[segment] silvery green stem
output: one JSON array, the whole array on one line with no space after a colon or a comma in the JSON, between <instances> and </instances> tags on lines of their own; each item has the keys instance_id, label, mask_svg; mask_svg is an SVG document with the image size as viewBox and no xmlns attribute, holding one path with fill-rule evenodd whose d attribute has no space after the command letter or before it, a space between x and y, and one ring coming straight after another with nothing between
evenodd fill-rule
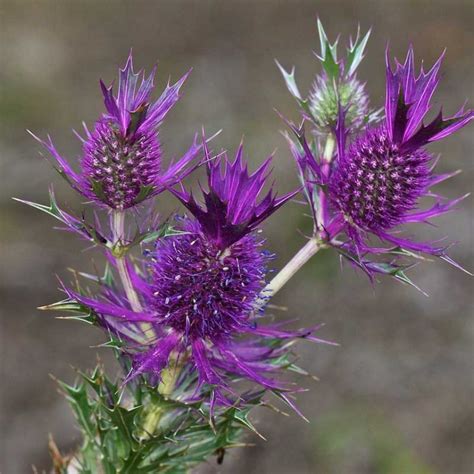
<instances>
[{"instance_id":1,"label":"silvery green stem","mask_svg":"<svg viewBox=\"0 0 474 474\"><path fill-rule=\"evenodd\" d=\"M319 196L319 201L317 210L315 234L297 253L273 279L266 287L263 292L264 298L270 298L278 292L297 272L302 266L324 246L318 238L318 233L323 230L322 224L327 220L325 215L326 201L325 190L321 190ZM329 166L334 152L335 138L330 134L327 138L323 154L323 166Z\"/></svg>"},{"instance_id":2,"label":"silvery green stem","mask_svg":"<svg viewBox=\"0 0 474 474\"><path fill-rule=\"evenodd\" d=\"M266 298L270 298L278 292L297 272L304 264L322 248L320 241L316 237L312 237L285 266L271 281L266 287L263 292Z\"/></svg>"},{"instance_id":3,"label":"silvery green stem","mask_svg":"<svg viewBox=\"0 0 474 474\"><path fill-rule=\"evenodd\" d=\"M126 256L118 252L118 256L115 256L116 263L121 282L130 305L134 312L142 312L142 306L135 290L133 286L127 266ZM120 243L124 241L125 219L125 212L120 210L114 210L112 217L112 225L114 246L120 246ZM140 326L146 335L152 333L152 327L147 323L141 323Z\"/></svg>"},{"instance_id":4,"label":"silvery green stem","mask_svg":"<svg viewBox=\"0 0 474 474\"><path fill-rule=\"evenodd\" d=\"M137 312L141 312L142 310L141 304L133 287L130 276L128 272L126 259L123 255L116 258L117 269L126 295L132 309ZM113 212L113 231L114 245L120 245L120 242L123 241L124 235L124 230L125 216L124 211L117 211L119 210Z\"/></svg>"}]
</instances>

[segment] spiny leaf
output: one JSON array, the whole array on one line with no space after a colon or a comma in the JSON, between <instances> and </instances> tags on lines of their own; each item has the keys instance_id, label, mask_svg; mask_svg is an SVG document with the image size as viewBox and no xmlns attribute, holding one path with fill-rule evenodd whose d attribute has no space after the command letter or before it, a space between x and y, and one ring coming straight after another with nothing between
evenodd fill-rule
<instances>
[{"instance_id":1,"label":"spiny leaf","mask_svg":"<svg viewBox=\"0 0 474 474\"><path fill-rule=\"evenodd\" d=\"M423 295L427 296L429 295L419 287L407 276L406 271L415 265L409 265L401 266L386 262L381 262L379 263L373 263L372 266L380 272L391 276L401 282L409 285L421 292Z\"/></svg>"},{"instance_id":2,"label":"spiny leaf","mask_svg":"<svg viewBox=\"0 0 474 474\"><path fill-rule=\"evenodd\" d=\"M84 219L80 219L60 209L56 201L53 188L51 187L49 191L49 205L45 205L17 198L12 198L15 200L22 203L46 213L63 223L70 229L77 232L88 240L100 245L107 245L107 239L101 235L99 231L92 226L86 223Z\"/></svg>"},{"instance_id":3,"label":"spiny leaf","mask_svg":"<svg viewBox=\"0 0 474 474\"><path fill-rule=\"evenodd\" d=\"M298 100L303 100L295 80L295 67L292 67L290 74L285 70L281 64L276 60L275 61L282 74L289 92Z\"/></svg>"},{"instance_id":4,"label":"spiny leaf","mask_svg":"<svg viewBox=\"0 0 474 474\"><path fill-rule=\"evenodd\" d=\"M235 415L234 416L234 420L241 424L252 431L253 432L262 439L266 441L266 438L259 432L258 431L248 418L248 411L247 413L243 411L236 411Z\"/></svg>"},{"instance_id":5,"label":"spiny leaf","mask_svg":"<svg viewBox=\"0 0 474 474\"><path fill-rule=\"evenodd\" d=\"M82 383L74 386L66 384L67 383L58 380L61 389L72 407L81 428L87 435L90 442L94 442L96 434L96 425L93 419L93 405L89 403L89 398L87 394L87 390L85 384Z\"/></svg>"},{"instance_id":6,"label":"spiny leaf","mask_svg":"<svg viewBox=\"0 0 474 474\"><path fill-rule=\"evenodd\" d=\"M370 28L368 31L361 39L360 34L360 27L359 25L356 38L354 43L351 42L348 52L346 61L347 75L352 76L355 72L360 63L364 57L364 51L371 33Z\"/></svg>"},{"instance_id":7,"label":"spiny leaf","mask_svg":"<svg viewBox=\"0 0 474 474\"><path fill-rule=\"evenodd\" d=\"M178 230L173 227L169 222L165 222L158 230L142 233L133 240L138 240L138 242L147 243L151 243L159 239L171 236L187 234L187 232Z\"/></svg>"},{"instance_id":8,"label":"spiny leaf","mask_svg":"<svg viewBox=\"0 0 474 474\"><path fill-rule=\"evenodd\" d=\"M316 56L321 60L323 67L328 75L330 79L337 79L339 76L339 65L337 59L337 49L338 39L332 45L328 39L322 24L318 17L317 24L321 47L321 56Z\"/></svg>"},{"instance_id":9,"label":"spiny leaf","mask_svg":"<svg viewBox=\"0 0 474 474\"><path fill-rule=\"evenodd\" d=\"M272 390L272 392L276 397L280 399L289 407L295 412L305 421L309 423L309 421L297 407L294 402L291 401L288 396L280 391L276 390Z\"/></svg>"},{"instance_id":10,"label":"spiny leaf","mask_svg":"<svg viewBox=\"0 0 474 474\"><path fill-rule=\"evenodd\" d=\"M37 309L43 310L64 311L81 313L85 313L90 312L85 306L78 302L74 300L67 298L67 299L54 303L47 305L42 306Z\"/></svg>"}]
</instances>

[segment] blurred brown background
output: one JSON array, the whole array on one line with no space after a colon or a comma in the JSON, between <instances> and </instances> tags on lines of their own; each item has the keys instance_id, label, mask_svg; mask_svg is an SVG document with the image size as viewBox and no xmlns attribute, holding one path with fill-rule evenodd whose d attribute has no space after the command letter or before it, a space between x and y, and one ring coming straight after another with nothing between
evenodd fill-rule
<instances>
[{"instance_id":1,"label":"blurred brown background","mask_svg":"<svg viewBox=\"0 0 474 474\"><path fill-rule=\"evenodd\" d=\"M273 107L296 119L296 110L273 60L277 57L286 68L296 64L300 89L307 91L318 66L311 52L319 48L315 19L320 15L332 39L341 31L344 41L360 22L363 30L373 26L373 33L358 76L367 81L374 107L384 104L384 47L389 39L393 52L401 56L412 41L418 58L430 65L447 46L442 83L434 101L450 114L468 97L473 98L474 5L472 1L288 1L180 1L1 1L0 137L1 353L1 412L0 471L5 474L31 473L31 465L48 469L47 433L53 433L60 447L67 452L79 441L69 409L48 374L70 381L74 377L71 365L82 368L93 367L98 351L112 371L116 370L107 351L89 348L103 340L99 331L79 323L60 321L34 308L60 298L54 273L68 277L66 266L91 270L82 243L71 235L53 230L54 222L49 217L12 201L11 196L46 202L48 183L54 182L59 200L77 211L81 203L46 162L38 156L39 146L25 132L26 127L43 136L50 131L60 151L73 160L81 150L70 129L79 127L83 119L90 125L102 110L98 79L111 80L133 46L137 66L149 68L159 59L158 82L161 88L170 74L175 79L193 65L194 70L184 89L184 98L169 116L161 135L169 157L184 151L192 136L203 124L209 131L224 129L216 144L233 150L244 134L247 152L254 166L276 147L275 172L280 189L289 191L296 183L294 168L279 130L283 127ZM260 430L268 436L268 443L248 436L257 446L229 454L221 468L211 462L199 472L243 473L400 474L436 473L463 474L473 473L474 391L473 368L473 279L441 262L421 264L411 275L432 296L428 298L389 279L373 289L365 277L346 267L341 271L336 256L330 252L318 256L278 295L277 302L290 308L289 315L300 317L304 323L327 322L323 335L342 344L340 348L300 345L302 364L322 379L319 383L306 381L311 391L300 396L300 406L312 423L260 411L256 416ZM462 167L465 172L442 187L451 198L471 190L473 174L473 133L471 127L431 148L444 155L438 168L444 172ZM269 245L279 254L275 266L280 267L303 243L310 224L297 204L290 204L266 224ZM449 235L460 242L451 253L464 265L473 270L473 198L464 202L460 211L438 220L438 230L418 229L418 237ZM178 206L164 195L156 202L165 214Z\"/></svg>"}]
</instances>

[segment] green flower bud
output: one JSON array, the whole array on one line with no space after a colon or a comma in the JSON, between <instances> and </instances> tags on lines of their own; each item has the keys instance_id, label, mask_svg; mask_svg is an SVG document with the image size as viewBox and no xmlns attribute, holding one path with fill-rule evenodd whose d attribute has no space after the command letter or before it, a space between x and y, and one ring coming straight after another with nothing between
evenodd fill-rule
<instances>
[{"instance_id":1,"label":"green flower bud","mask_svg":"<svg viewBox=\"0 0 474 474\"><path fill-rule=\"evenodd\" d=\"M364 84L354 77L346 78L332 79L325 74L316 76L312 89L308 98L308 108L311 118L320 132L326 133L335 127L338 118L339 106L346 110L346 127L359 127L365 120L369 112L369 103Z\"/></svg>"}]
</instances>

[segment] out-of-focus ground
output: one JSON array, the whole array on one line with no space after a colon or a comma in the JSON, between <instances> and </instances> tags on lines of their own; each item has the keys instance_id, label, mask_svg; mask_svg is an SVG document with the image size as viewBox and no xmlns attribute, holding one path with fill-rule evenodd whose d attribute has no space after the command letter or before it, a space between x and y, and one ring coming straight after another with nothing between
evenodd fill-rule
<instances>
[{"instance_id":1,"label":"out-of-focus ground","mask_svg":"<svg viewBox=\"0 0 474 474\"><path fill-rule=\"evenodd\" d=\"M450 114L473 92L474 70L472 56L474 13L472 1L234 1L0 1L1 26L0 111L1 378L0 471L5 474L29 473L33 464L41 470L49 467L46 443L50 431L64 451L72 450L79 438L71 414L48 374L70 381L75 376L71 367L93 367L98 352L112 370L116 370L106 349L89 349L104 340L98 330L77 323L58 320L34 308L60 298L54 273L69 279L66 267L92 270L82 244L74 236L53 230L54 222L47 216L12 201L11 196L46 202L48 183L54 183L59 200L77 211L80 202L46 161L38 157L39 145L26 134L25 129L53 136L60 151L74 160L81 148L69 129L80 128L82 119L91 125L102 109L98 78L112 81L132 46L137 65L149 68L159 59L159 86L194 67L181 102L169 116L161 134L168 157L182 153L202 124L210 131L224 128L215 145L234 149L243 134L253 167L276 148L275 177L282 192L297 185L294 168L279 130L284 127L273 110L274 106L296 120L296 109L275 66L274 57L287 67L295 65L301 90L306 91L318 66L311 52L318 48L315 18L319 14L332 38L341 31L345 40L360 22L363 29L374 27L367 54L358 74L367 82L374 106L384 104L384 49L388 39L393 52L401 56L412 41L418 58L430 65L447 46L441 86L434 101ZM276 303L290 307L289 314L300 318L304 324L326 321L322 335L340 343L340 347L300 345L301 363L321 378L319 383L306 381L310 391L300 397L300 406L312 423L306 423L294 415L288 418L262 411L255 417L268 442L248 436L255 447L230 453L220 468L212 461L198 471L207 473L468 474L474 470L473 279L441 262L423 263L411 273L420 286L430 293L430 298L388 279L373 288L363 276L346 267L341 271L336 255L330 252L317 257L279 294ZM472 127L432 147L432 151L443 155L438 168L444 173L461 167L465 172L441 187L447 196L456 197L472 189L474 140ZM297 204L290 204L264 226L269 245L279 255L274 266L279 267L302 245L310 224ZM415 231L420 238L448 234L459 243L451 254L466 267L473 269L473 201L471 197L455 213L438 220L439 229ZM156 200L164 215L178 207L168 196Z\"/></svg>"}]
</instances>

